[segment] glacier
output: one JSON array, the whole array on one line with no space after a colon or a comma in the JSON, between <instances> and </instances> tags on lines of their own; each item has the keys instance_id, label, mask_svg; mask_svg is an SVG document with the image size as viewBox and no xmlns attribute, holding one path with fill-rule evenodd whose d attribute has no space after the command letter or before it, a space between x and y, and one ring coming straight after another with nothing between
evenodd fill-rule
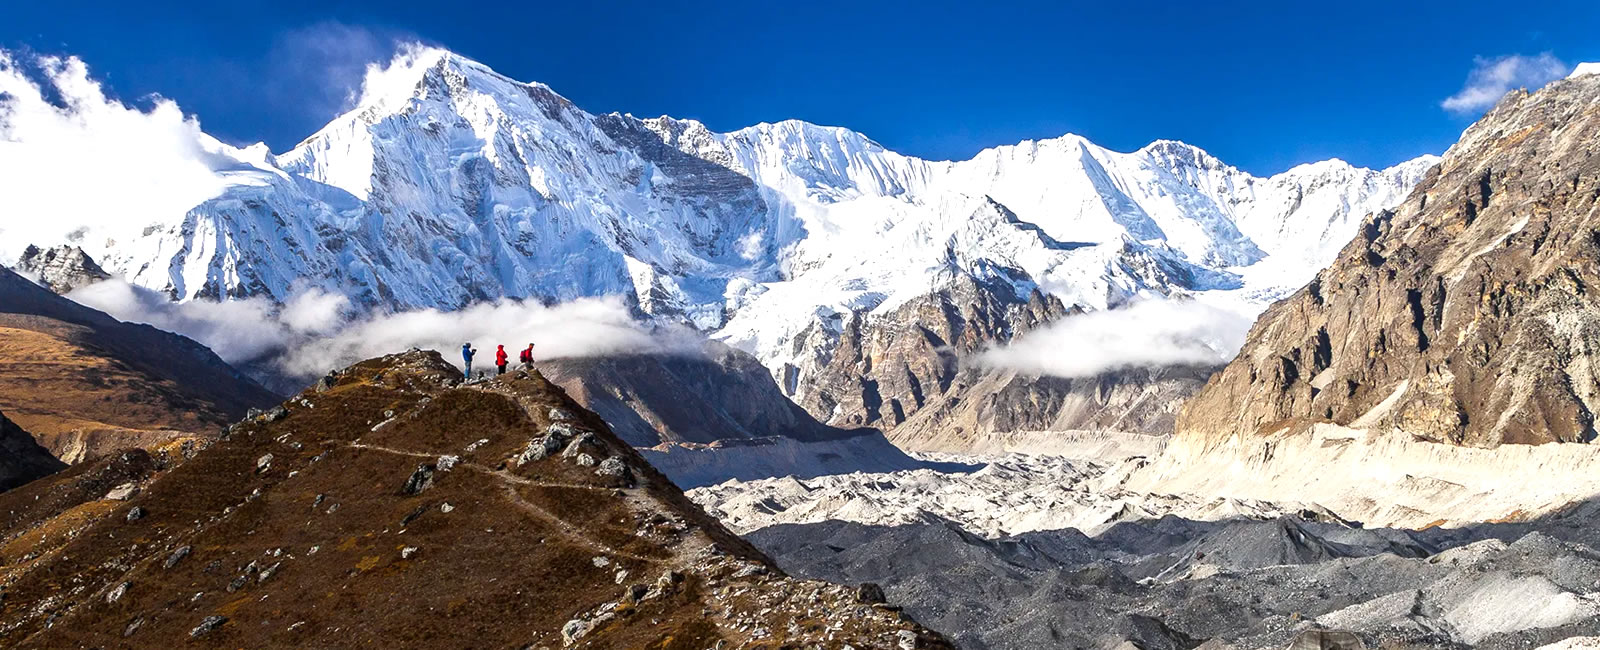
<instances>
[{"instance_id":1,"label":"glacier","mask_svg":"<svg viewBox=\"0 0 1600 650\"><path fill-rule=\"evenodd\" d=\"M417 309L455 310L502 298L556 301L621 295L642 319L683 323L754 354L776 374L815 365L814 332L838 334L842 321L886 312L965 278L1010 292L1019 303L1037 290L1085 311L1113 308L1144 297L1195 296L1249 311L1304 284L1352 237L1366 214L1397 204L1438 159L1427 155L1380 171L1336 160L1307 164L1264 179L1247 174L1182 141L1160 140L1134 152L1114 152L1075 135L985 149L967 161L932 161L897 153L854 131L790 120L719 133L694 120L587 113L543 84L519 82L450 51L418 46L369 71L355 107L285 153L222 144L179 116L172 127L206 172L186 185L189 207L138 200L112 218L65 202L23 205L0 195L0 262L15 260L25 246L79 245L109 272L178 301L265 298L281 304L309 290L346 296L359 313L385 313ZM29 89L1 57L0 168L20 168L38 160L26 120ZM56 65L57 84L94 85L74 58ZM138 185L139 164L121 164L117 187ZM75 183L95 188L92 175Z\"/></svg>"}]
</instances>

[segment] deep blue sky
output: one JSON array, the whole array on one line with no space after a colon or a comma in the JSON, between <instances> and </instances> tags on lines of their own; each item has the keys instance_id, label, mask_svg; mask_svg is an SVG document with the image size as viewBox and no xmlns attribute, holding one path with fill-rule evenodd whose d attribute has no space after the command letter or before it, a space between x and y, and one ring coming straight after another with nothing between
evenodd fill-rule
<instances>
[{"instance_id":1,"label":"deep blue sky","mask_svg":"<svg viewBox=\"0 0 1600 650\"><path fill-rule=\"evenodd\" d=\"M1440 101L1462 89L1476 57L1549 53L1568 63L1600 59L1600 2L1375 2L1255 3L1161 2L1023 3L984 7L977 3L733 2L517 2L496 10L461 1L303 2L246 0L199 8L197 3L9 3L0 10L0 46L79 56L123 99L158 93L174 99L212 134L238 144L262 140L282 152L336 115L364 60L386 56L394 39L417 39L459 51L517 79L544 81L588 111L699 118L720 131L788 117L853 128L898 151L929 158L965 158L985 147L1074 132L1113 149L1131 150L1159 137L1185 140L1253 173L1273 173L1302 162L1337 156L1361 165L1382 166L1449 146L1473 117L1443 111Z\"/></svg>"}]
</instances>

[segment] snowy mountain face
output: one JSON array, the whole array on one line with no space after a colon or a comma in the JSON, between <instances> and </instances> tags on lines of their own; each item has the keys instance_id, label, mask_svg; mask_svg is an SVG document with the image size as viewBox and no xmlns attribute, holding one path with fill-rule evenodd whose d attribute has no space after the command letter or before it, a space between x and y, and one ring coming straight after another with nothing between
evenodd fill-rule
<instances>
[{"instance_id":1,"label":"snowy mountain face","mask_svg":"<svg viewBox=\"0 0 1600 650\"><path fill-rule=\"evenodd\" d=\"M1132 153L1113 152L1073 135L989 149L966 161L927 161L890 151L857 132L790 120L717 134L696 121L586 113L544 85L513 81L480 64L437 49L416 49L369 73L359 105L283 155L259 145L239 150L198 133L198 145L214 179L209 198L186 210L101 221L71 214L24 225L6 214L0 260L15 260L24 244L79 246L110 272L179 300L263 296L282 302L312 287L348 296L359 311L380 312L428 307L448 310L500 297L558 300L621 293L649 317L689 324L758 356L795 396L805 392L807 374L828 363L847 322L870 327L874 318L956 284L974 284L1020 306L1037 292L1083 310L1106 309L1136 298L1246 289L1271 298L1298 287L1338 252L1367 213L1398 203L1435 159L1428 156L1377 172L1335 160L1298 167L1268 179L1251 176L1181 142L1159 141Z\"/></svg>"}]
</instances>

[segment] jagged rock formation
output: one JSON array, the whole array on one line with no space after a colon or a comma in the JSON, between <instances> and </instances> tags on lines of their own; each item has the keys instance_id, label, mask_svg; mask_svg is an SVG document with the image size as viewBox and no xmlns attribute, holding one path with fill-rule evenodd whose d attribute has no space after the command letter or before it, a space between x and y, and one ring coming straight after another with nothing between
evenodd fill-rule
<instances>
[{"instance_id":1,"label":"jagged rock formation","mask_svg":"<svg viewBox=\"0 0 1600 650\"><path fill-rule=\"evenodd\" d=\"M891 439L900 447L933 451L993 453L1013 450L1050 453L1053 441L1071 442L1047 432L1135 432L1154 435L1171 435L1180 405L1202 387L1217 368L1183 366L1127 369L1084 378L1037 376L1006 369L964 365L951 387L891 431Z\"/></svg>"},{"instance_id":2,"label":"jagged rock formation","mask_svg":"<svg viewBox=\"0 0 1600 650\"><path fill-rule=\"evenodd\" d=\"M15 266L17 270L35 276L42 285L59 294L66 294L77 288L108 279L112 276L106 272L78 246L62 245L46 250L30 245L23 250Z\"/></svg>"},{"instance_id":3,"label":"jagged rock formation","mask_svg":"<svg viewBox=\"0 0 1600 650\"><path fill-rule=\"evenodd\" d=\"M0 493L60 470L66 466L36 442L30 434L0 413Z\"/></svg>"},{"instance_id":4,"label":"jagged rock formation","mask_svg":"<svg viewBox=\"0 0 1600 650\"><path fill-rule=\"evenodd\" d=\"M197 437L209 437L250 408L272 403L277 397L233 369L206 348L190 339L147 326L120 322L103 313L72 302L0 266L0 407L58 457L74 463L132 447L156 449Z\"/></svg>"},{"instance_id":5,"label":"jagged rock formation","mask_svg":"<svg viewBox=\"0 0 1600 650\"><path fill-rule=\"evenodd\" d=\"M1489 447L1507 443L1588 442L1595 440L1595 414L1600 405L1600 303L1595 294L1600 279L1600 76L1589 75L1556 82L1535 93L1513 92L1469 129L1399 207L1374 215L1333 264L1302 290L1270 308L1257 322L1239 356L1182 410L1179 433L1210 441L1273 433L1296 421L1325 420L1453 444Z\"/></svg>"},{"instance_id":6,"label":"jagged rock formation","mask_svg":"<svg viewBox=\"0 0 1600 650\"><path fill-rule=\"evenodd\" d=\"M1002 292L970 278L958 278L951 287L913 300L888 313L872 315L857 312L846 316L836 336L816 327L796 340L795 350L814 350L817 357L801 362L815 367L803 390L797 385L799 368L785 365L781 380L809 411L833 425L896 427L953 387L958 376L962 357L978 352L986 345L1004 342L1067 312L1061 300L1033 291L1024 302L1009 297L1009 288Z\"/></svg>"},{"instance_id":7,"label":"jagged rock formation","mask_svg":"<svg viewBox=\"0 0 1600 650\"><path fill-rule=\"evenodd\" d=\"M360 363L268 412L230 427L229 434L175 467L132 480L125 501L89 501L70 519L44 512L12 517L0 540L49 539L51 553L24 554L15 542L1 550L6 597L0 603L0 643L16 647L161 646L192 642L234 647L352 647L396 642L450 646L609 648L803 647L826 643L859 647L950 648L949 644L888 605L861 602L856 588L788 578L759 552L708 517L588 411L536 373L520 373L465 385L437 353L414 351ZM16 512L47 494L62 506L76 473L0 496L0 512Z\"/></svg>"}]
</instances>

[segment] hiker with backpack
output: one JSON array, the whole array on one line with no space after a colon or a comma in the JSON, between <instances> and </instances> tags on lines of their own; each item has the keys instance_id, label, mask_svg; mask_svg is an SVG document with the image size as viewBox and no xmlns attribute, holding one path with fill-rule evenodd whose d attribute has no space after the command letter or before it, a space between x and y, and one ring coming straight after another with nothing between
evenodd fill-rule
<instances>
[{"instance_id":1,"label":"hiker with backpack","mask_svg":"<svg viewBox=\"0 0 1600 650\"><path fill-rule=\"evenodd\" d=\"M529 343L526 349L522 350L520 354L520 360L525 370L532 370L534 361L533 354L534 343Z\"/></svg>"},{"instance_id":2,"label":"hiker with backpack","mask_svg":"<svg viewBox=\"0 0 1600 650\"><path fill-rule=\"evenodd\" d=\"M498 375L504 375L507 369L508 363L508 356L503 345L497 345L496 360L495 362L498 369Z\"/></svg>"}]
</instances>

